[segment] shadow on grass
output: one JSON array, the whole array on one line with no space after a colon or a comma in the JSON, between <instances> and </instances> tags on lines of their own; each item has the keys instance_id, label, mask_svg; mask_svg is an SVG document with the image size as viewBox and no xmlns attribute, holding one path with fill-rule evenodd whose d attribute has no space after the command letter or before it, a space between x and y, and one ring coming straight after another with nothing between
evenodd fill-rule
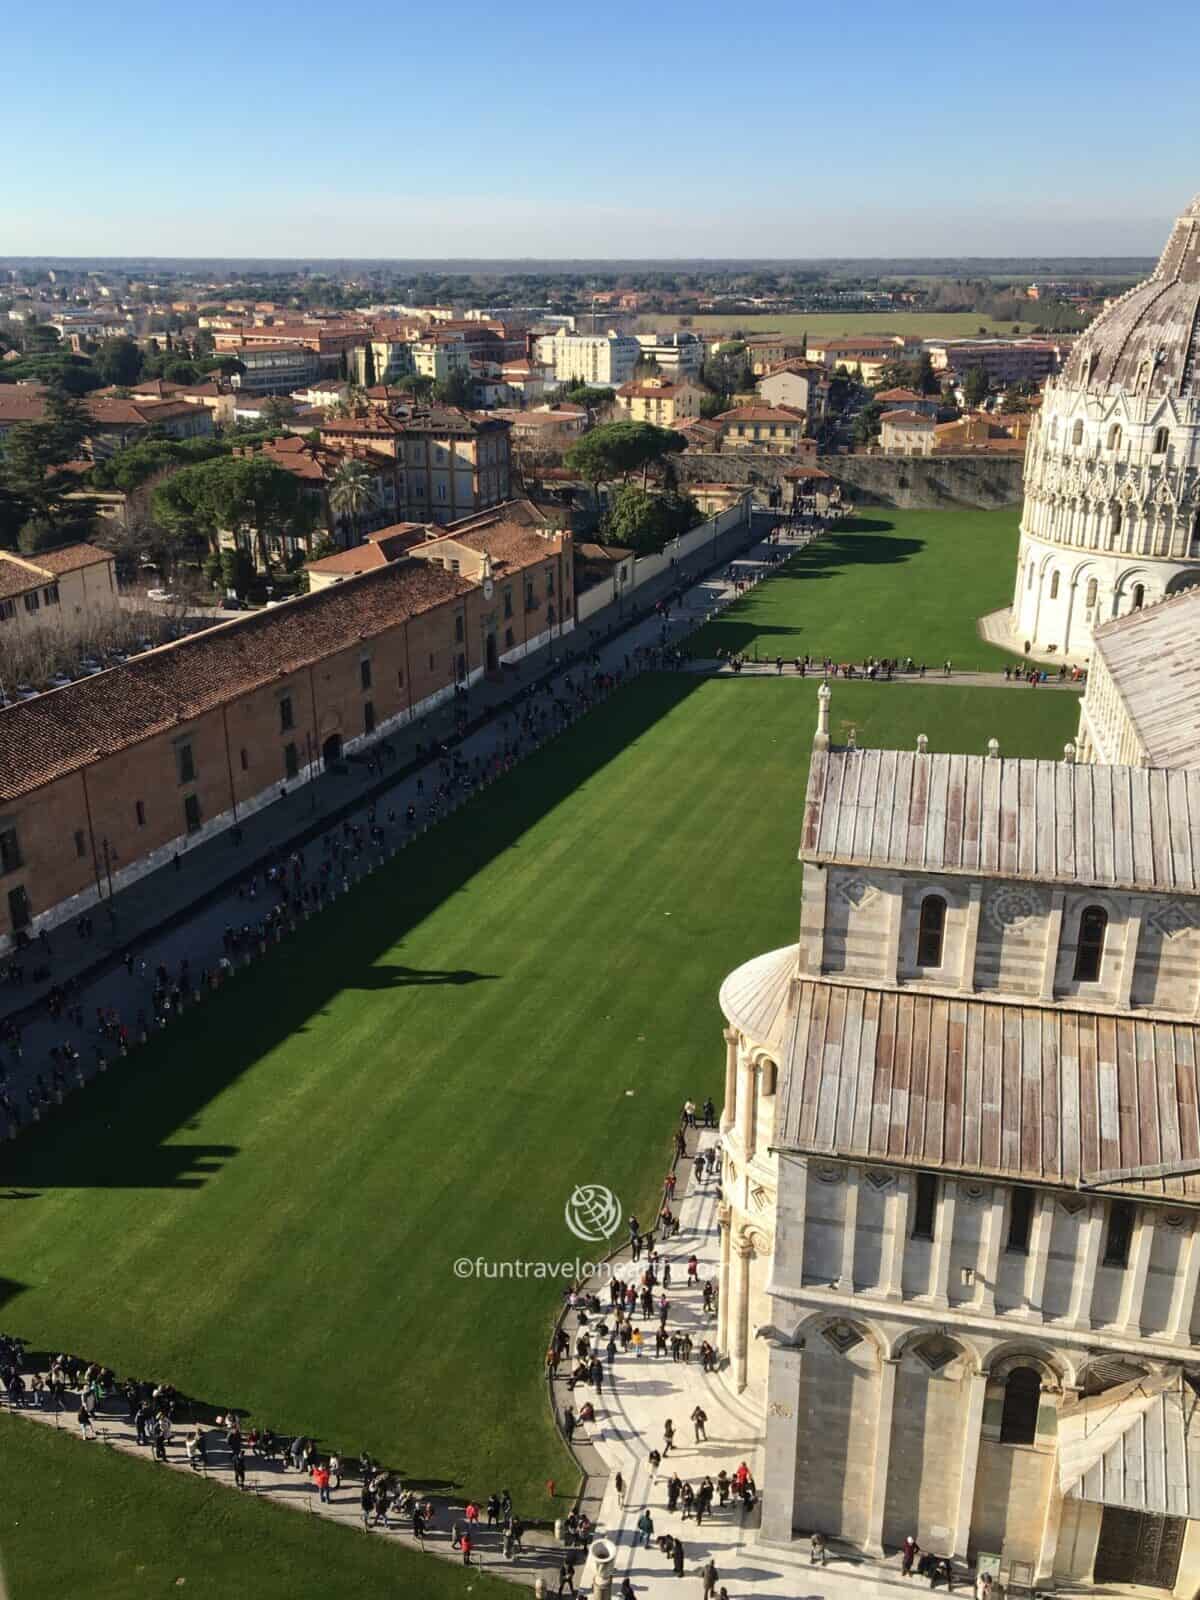
<instances>
[{"instance_id":1,"label":"shadow on grass","mask_svg":"<svg viewBox=\"0 0 1200 1600\"><path fill-rule=\"evenodd\" d=\"M321 913L150 1042L68 1099L61 1109L0 1150L0 1191L64 1188L196 1188L239 1153L239 1146L172 1141L204 1107L265 1055L299 1032L342 991L419 987L452 990L474 982L501 981L502 974L455 970L423 970L377 961L501 853L692 694L704 680L690 674L658 674L638 679L543 748Z\"/></svg>"}]
</instances>

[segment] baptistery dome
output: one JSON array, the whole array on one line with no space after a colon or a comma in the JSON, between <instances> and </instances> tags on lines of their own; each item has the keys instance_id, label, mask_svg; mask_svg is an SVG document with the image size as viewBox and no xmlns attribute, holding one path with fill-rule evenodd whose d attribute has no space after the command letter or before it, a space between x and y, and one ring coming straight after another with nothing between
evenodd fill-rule
<instances>
[{"instance_id":1,"label":"baptistery dome","mask_svg":"<svg viewBox=\"0 0 1200 1600\"><path fill-rule=\"evenodd\" d=\"M1018 571L1012 610L1014 644L1086 660L1095 625L1200 581L1200 196L1176 221L1154 274L1111 304L1077 343L1061 374L1046 385L1042 409L1027 448Z\"/></svg>"}]
</instances>

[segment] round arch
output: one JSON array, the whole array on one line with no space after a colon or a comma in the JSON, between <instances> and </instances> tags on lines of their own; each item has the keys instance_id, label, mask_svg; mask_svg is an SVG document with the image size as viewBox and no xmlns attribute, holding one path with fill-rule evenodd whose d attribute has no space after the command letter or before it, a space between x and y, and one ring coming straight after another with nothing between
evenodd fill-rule
<instances>
[{"instance_id":1,"label":"round arch","mask_svg":"<svg viewBox=\"0 0 1200 1600\"><path fill-rule=\"evenodd\" d=\"M849 1329L857 1336L854 1343L867 1342L881 1361L888 1358L888 1340L879 1328L868 1319L853 1315L840 1316L824 1310L801 1318L792 1331L789 1342L795 1345L823 1336L835 1350L844 1345L846 1349L853 1348L842 1336L841 1330Z\"/></svg>"},{"instance_id":2,"label":"round arch","mask_svg":"<svg viewBox=\"0 0 1200 1600\"><path fill-rule=\"evenodd\" d=\"M983 1371L983 1360L977 1345L958 1328L951 1331L936 1326L909 1329L894 1339L889 1352L889 1359L899 1360L926 1341L939 1338L955 1346L969 1362L971 1375L976 1375Z\"/></svg>"},{"instance_id":3,"label":"round arch","mask_svg":"<svg viewBox=\"0 0 1200 1600\"><path fill-rule=\"evenodd\" d=\"M1166 586L1165 595L1172 595L1180 593L1200 584L1200 566L1178 573L1170 579Z\"/></svg>"},{"instance_id":4,"label":"round arch","mask_svg":"<svg viewBox=\"0 0 1200 1600\"><path fill-rule=\"evenodd\" d=\"M1002 1382L1017 1367L1031 1367L1041 1375L1044 1383L1055 1389L1072 1384L1074 1374L1067 1360L1059 1353L1025 1342L1012 1341L997 1347L986 1359L983 1370L989 1379Z\"/></svg>"}]
</instances>

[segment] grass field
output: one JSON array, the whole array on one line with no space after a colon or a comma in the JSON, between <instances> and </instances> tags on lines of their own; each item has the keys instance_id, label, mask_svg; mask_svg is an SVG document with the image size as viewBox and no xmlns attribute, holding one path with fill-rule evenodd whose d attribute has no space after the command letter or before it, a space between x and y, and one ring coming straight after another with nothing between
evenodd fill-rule
<instances>
[{"instance_id":1,"label":"grass field","mask_svg":"<svg viewBox=\"0 0 1200 1600\"><path fill-rule=\"evenodd\" d=\"M446 1600L471 1594L475 1600L511 1600L512 1587L313 1517L293 1515L267 1502L165 1469L158 1470L97 1444L84 1445L66 1429L60 1434L0 1414L0 1457L6 1463L3 1504L0 1510L0 1593L7 1581L9 1600L152 1600L177 1592L193 1600L227 1600L240 1594L256 1600L288 1600L319 1595L324 1600L381 1600L401 1593Z\"/></svg>"},{"instance_id":2,"label":"grass field","mask_svg":"<svg viewBox=\"0 0 1200 1600\"><path fill-rule=\"evenodd\" d=\"M1006 604L1011 596L1017 539L1017 510L898 511L870 508L791 558L781 576L759 586L692 637L693 655L713 658L719 650L792 658L799 655L861 661L864 653L941 664L948 656L957 667L1000 670L1015 657L979 639L975 619Z\"/></svg>"},{"instance_id":3,"label":"grass field","mask_svg":"<svg viewBox=\"0 0 1200 1600\"><path fill-rule=\"evenodd\" d=\"M680 1100L720 1094L723 1062L716 988L734 964L794 937L798 908L797 835L815 705L813 682L643 678L340 901L293 940L6 1152L5 1178L22 1198L2 1199L2 1324L37 1347L74 1350L139 1376L168 1377L189 1393L355 1454L364 1446L411 1477L485 1493L508 1484L526 1514L545 1514L544 1479L573 1480L544 1401L540 1361L560 1290L554 1282L456 1279L456 1258L560 1260L580 1253L562 1218L568 1191L579 1182L607 1183L629 1206L649 1206ZM982 751L994 733L1006 754L1057 754L1076 723L1075 697L1003 690L838 683L832 707L835 730L853 721L862 743L911 745L926 730L935 747Z\"/></svg>"},{"instance_id":4,"label":"grass field","mask_svg":"<svg viewBox=\"0 0 1200 1600\"><path fill-rule=\"evenodd\" d=\"M825 337L886 332L925 338L975 336L982 327L995 335L1010 336L1015 326L1023 333L1035 325L1036 319L1018 324L995 321L977 313L896 312L874 313L837 312L821 314L780 314L744 315L698 314L682 321L699 334L739 331L747 335L774 333L794 335L804 332ZM670 330L681 326L680 316L649 315L639 319L639 331Z\"/></svg>"}]
</instances>

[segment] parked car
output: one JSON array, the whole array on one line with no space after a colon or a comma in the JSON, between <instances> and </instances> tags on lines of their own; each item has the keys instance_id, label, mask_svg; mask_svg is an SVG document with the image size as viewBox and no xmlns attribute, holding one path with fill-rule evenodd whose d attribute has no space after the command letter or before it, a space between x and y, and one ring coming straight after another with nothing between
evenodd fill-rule
<instances>
[{"instance_id":1,"label":"parked car","mask_svg":"<svg viewBox=\"0 0 1200 1600\"><path fill-rule=\"evenodd\" d=\"M146 596L148 600L166 603L174 602L177 598L173 593L168 590L160 588L153 588L146 591Z\"/></svg>"}]
</instances>

